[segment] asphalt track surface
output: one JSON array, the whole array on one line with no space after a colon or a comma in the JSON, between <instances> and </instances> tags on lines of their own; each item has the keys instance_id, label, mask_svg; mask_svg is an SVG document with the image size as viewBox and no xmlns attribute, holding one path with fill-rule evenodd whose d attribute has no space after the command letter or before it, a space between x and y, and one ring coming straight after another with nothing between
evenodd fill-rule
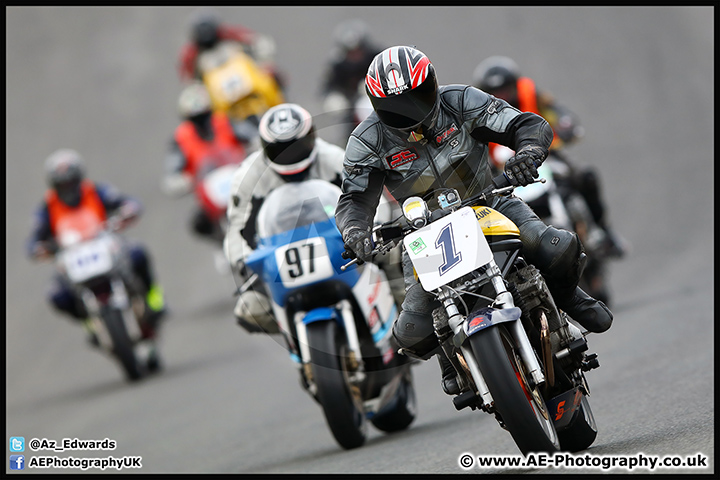
<instances>
[{"instance_id":1,"label":"asphalt track surface","mask_svg":"<svg viewBox=\"0 0 720 480\"><path fill-rule=\"evenodd\" d=\"M440 389L438 365L433 359L414 368L419 416L408 430L388 436L372 428L365 446L345 452L334 442L318 405L300 388L298 376L284 349L270 337L251 336L236 326L231 316L233 281L215 272L211 247L191 236L187 224L193 199L169 199L158 189L166 146L177 120L175 105L181 87L174 66L193 8L86 8L6 7L6 175L6 298L6 440L13 436L44 439L112 439L118 443L115 451L25 452L26 459L39 454L77 457L142 456L142 473L509 473L604 472L598 468L462 469L459 455L516 455L519 450L491 416L466 409L458 412ZM508 54L541 86L578 114L587 132L584 140L569 151L580 164L594 165L600 172L613 226L633 245L629 257L610 266L615 323L609 332L589 337L590 350L598 353L601 367L587 374L600 435L586 454L598 456L707 456L708 468L654 470L663 473L714 473L714 164L713 7L439 7L428 8L222 7L224 18L272 35L277 43L277 62L289 79L288 99L304 105L317 118L321 136L342 143L328 116L321 115L319 82L331 48L333 26L347 18L364 19L380 45L414 44L433 60L441 84L469 82L476 63L492 54ZM43 160L54 150L63 147L75 148L86 157L89 177L110 182L144 202L144 218L126 234L148 246L172 312L160 340L166 368L158 375L133 385L125 383L117 366L87 346L82 329L54 313L45 301L45 289L54 268L29 261L24 250L32 213L44 192ZM650 473L650 469L619 469L608 473Z\"/></svg>"}]
</instances>

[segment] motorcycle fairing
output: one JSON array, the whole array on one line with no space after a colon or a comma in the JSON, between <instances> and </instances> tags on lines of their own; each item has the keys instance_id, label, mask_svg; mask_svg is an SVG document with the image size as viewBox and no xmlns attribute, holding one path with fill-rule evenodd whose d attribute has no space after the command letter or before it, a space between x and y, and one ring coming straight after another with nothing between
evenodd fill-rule
<instances>
[{"instance_id":1,"label":"motorcycle fairing","mask_svg":"<svg viewBox=\"0 0 720 480\"><path fill-rule=\"evenodd\" d=\"M231 195L231 183L233 175L239 164L228 164L217 168L205 175L198 186L196 193L198 199L204 210L213 221L215 221L226 213L228 200Z\"/></svg>"},{"instance_id":2,"label":"motorcycle fairing","mask_svg":"<svg viewBox=\"0 0 720 480\"><path fill-rule=\"evenodd\" d=\"M283 103L284 97L280 88L270 74L260 69L248 55L238 50L218 53L225 56L204 72L203 79L210 95L214 110L225 112L235 118L244 119L254 115L259 116L271 107Z\"/></svg>"},{"instance_id":3,"label":"motorcycle fairing","mask_svg":"<svg viewBox=\"0 0 720 480\"><path fill-rule=\"evenodd\" d=\"M352 288L353 294L367 322L374 341L379 342L382 338L389 337L392 325L398 314L398 310L385 274L375 263L366 263L362 268L361 276Z\"/></svg>"},{"instance_id":4,"label":"motorcycle fairing","mask_svg":"<svg viewBox=\"0 0 720 480\"><path fill-rule=\"evenodd\" d=\"M342 272L341 267L345 261L341 256L344 249L341 235L336 226L333 218L328 220L303 226L259 240L257 249L248 256L246 263L249 270L258 274L265 283L275 303L284 308L289 294L299 286L305 287L322 282L339 281L353 287L360 278L360 270L355 265ZM308 248L298 248L296 252L281 259L277 252L291 244L297 244ZM317 259L325 266L322 272L315 271L309 257L300 258L299 255L314 255L321 251ZM312 273L311 277L305 276L305 271ZM296 282L288 282L295 275ZM315 249L322 244L325 249ZM297 262L289 262L288 259Z\"/></svg>"}]
</instances>

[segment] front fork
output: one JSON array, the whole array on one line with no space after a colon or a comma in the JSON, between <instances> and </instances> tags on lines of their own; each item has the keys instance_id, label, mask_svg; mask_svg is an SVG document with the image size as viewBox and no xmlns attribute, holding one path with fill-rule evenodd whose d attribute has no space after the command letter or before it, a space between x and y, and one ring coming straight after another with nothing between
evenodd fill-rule
<instances>
[{"instance_id":1,"label":"front fork","mask_svg":"<svg viewBox=\"0 0 720 480\"><path fill-rule=\"evenodd\" d=\"M528 371L530 377L535 386L542 384L545 380L540 364L519 318L507 323L511 334L515 338L520 355ZM438 297L448 315L448 325L456 338L464 337L463 324L469 319L460 314L450 288L443 286ZM486 269L486 273L490 278L491 283L496 291L496 297L492 306L500 309L515 307L512 295L505 286L500 270L494 260L491 260ZM490 407L493 400L482 374L469 348L463 344L460 348L466 365L477 388L477 392L483 400L486 407Z\"/></svg>"}]
</instances>

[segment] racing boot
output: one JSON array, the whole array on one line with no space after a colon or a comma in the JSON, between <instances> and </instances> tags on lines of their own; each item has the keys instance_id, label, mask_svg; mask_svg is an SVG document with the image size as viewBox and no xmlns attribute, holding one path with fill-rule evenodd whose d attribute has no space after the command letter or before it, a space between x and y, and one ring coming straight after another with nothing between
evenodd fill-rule
<instances>
[{"instance_id":1,"label":"racing boot","mask_svg":"<svg viewBox=\"0 0 720 480\"><path fill-rule=\"evenodd\" d=\"M145 298L146 302L146 307L144 321L141 330L142 328L143 337L149 339L154 338L159 321L166 313L163 291L159 285L154 284L149 288Z\"/></svg>"},{"instance_id":2,"label":"racing boot","mask_svg":"<svg viewBox=\"0 0 720 480\"><path fill-rule=\"evenodd\" d=\"M86 318L81 321L83 329L86 331L88 336L87 339L90 345L94 347L100 347L100 342L92 320L90 318Z\"/></svg>"},{"instance_id":3,"label":"racing boot","mask_svg":"<svg viewBox=\"0 0 720 480\"><path fill-rule=\"evenodd\" d=\"M611 327L613 320L613 314L604 303L590 296L579 287L575 287L574 290L560 290L552 293L557 306L588 331L594 333L601 333L607 330Z\"/></svg>"},{"instance_id":4,"label":"racing boot","mask_svg":"<svg viewBox=\"0 0 720 480\"><path fill-rule=\"evenodd\" d=\"M441 385L444 392L449 395L456 395L460 393L460 389L455 368L447 357L444 352L440 352L436 355L439 361L442 376Z\"/></svg>"}]
</instances>

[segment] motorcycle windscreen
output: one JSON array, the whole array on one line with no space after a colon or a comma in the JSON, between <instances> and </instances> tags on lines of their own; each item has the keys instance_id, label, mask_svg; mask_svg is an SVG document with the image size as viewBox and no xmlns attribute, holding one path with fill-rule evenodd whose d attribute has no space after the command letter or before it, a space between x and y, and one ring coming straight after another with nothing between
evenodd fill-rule
<instances>
[{"instance_id":1,"label":"motorcycle windscreen","mask_svg":"<svg viewBox=\"0 0 720 480\"><path fill-rule=\"evenodd\" d=\"M412 262L421 284L426 291L430 292L490 262L493 258L493 254L484 237L482 229L476 218L475 211L469 207L464 207L406 236L403 241L407 252Z\"/></svg>"},{"instance_id":2,"label":"motorcycle windscreen","mask_svg":"<svg viewBox=\"0 0 720 480\"><path fill-rule=\"evenodd\" d=\"M266 238L311 224L323 222L334 217L335 210L341 191L336 185L319 179L313 179L300 182L289 182L275 189L266 197L258 214L257 221L257 232L260 239Z\"/></svg>"},{"instance_id":3,"label":"motorcycle windscreen","mask_svg":"<svg viewBox=\"0 0 720 480\"><path fill-rule=\"evenodd\" d=\"M339 280L351 286L357 282L359 274L356 268L349 268L343 272L340 268L346 261L341 257L344 247L341 235L335 224L334 211L341 191L338 187L326 181L313 179L300 182L286 183L271 192L264 201L257 218L258 248L247 260L248 267L255 271L262 271L261 275L278 305L284 305L286 297L293 289L329 280Z\"/></svg>"}]
</instances>

